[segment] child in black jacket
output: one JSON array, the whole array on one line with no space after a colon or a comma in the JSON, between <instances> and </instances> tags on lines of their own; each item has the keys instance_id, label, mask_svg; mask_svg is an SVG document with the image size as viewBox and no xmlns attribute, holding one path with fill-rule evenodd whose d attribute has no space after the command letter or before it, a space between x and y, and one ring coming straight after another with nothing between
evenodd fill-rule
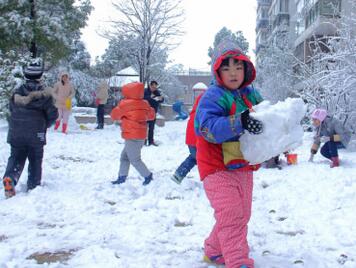
<instances>
[{"instance_id":1,"label":"child in black jacket","mask_svg":"<svg viewBox=\"0 0 356 268\"><path fill-rule=\"evenodd\" d=\"M7 141L11 147L11 152L3 179L5 193L5 197L9 198L15 195L15 187L20 177L27 159L29 160L28 173L27 190L30 190L41 184L43 148L46 143L46 134L47 128L53 124L58 116L57 108L54 106L50 88L45 90L39 81L43 73L43 66L38 62L33 62L24 69L25 83L16 89L10 100L10 108L9 127Z\"/></svg>"}]
</instances>

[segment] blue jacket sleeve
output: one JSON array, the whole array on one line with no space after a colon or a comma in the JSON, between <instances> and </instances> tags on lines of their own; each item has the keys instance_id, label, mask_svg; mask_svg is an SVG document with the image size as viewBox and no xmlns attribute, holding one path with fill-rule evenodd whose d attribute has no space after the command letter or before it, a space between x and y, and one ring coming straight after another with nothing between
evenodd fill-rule
<instances>
[{"instance_id":1,"label":"blue jacket sleeve","mask_svg":"<svg viewBox=\"0 0 356 268\"><path fill-rule=\"evenodd\" d=\"M208 91L207 91L202 98L199 103L195 119L196 121L196 131L197 135L203 136L206 140L210 142L219 144L232 139L237 138L243 133L243 129L241 124L240 115L229 115L228 111L228 107L224 107L219 101L219 96Z\"/></svg>"}]
</instances>

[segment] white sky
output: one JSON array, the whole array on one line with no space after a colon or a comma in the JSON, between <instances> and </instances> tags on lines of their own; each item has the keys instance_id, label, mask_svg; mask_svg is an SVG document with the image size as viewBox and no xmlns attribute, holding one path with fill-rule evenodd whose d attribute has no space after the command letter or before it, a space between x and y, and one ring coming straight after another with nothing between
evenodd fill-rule
<instances>
[{"instance_id":1,"label":"white sky","mask_svg":"<svg viewBox=\"0 0 356 268\"><path fill-rule=\"evenodd\" d=\"M254 0L246 0L248 1L236 0L183 0L183 7L185 10L185 21L183 26L186 33L182 38L181 45L172 52L170 58L176 64L182 64L187 68L204 69L208 70L210 66L206 65L209 60L207 53L209 46L212 46L214 39L216 33L224 26L234 32L241 30L251 46L249 55L254 58L252 50L255 46L256 7L258 3ZM115 17L116 11L111 4L112 0L90 0L95 9L92 13L88 22L88 26L84 29L82 38L86 44L87 48L93 59L97 56L102 55L107 45L107 41L96 33L99 29L108 27L107 21Z\"/></svg>"}]
</instances>

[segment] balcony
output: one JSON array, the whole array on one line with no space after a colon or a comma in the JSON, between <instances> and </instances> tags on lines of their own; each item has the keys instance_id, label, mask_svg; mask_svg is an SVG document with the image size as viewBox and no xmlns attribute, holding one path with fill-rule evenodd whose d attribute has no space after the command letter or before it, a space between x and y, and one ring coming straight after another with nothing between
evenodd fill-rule
<instances>
[{"instance_id":1,"label":"balcony","mask_svg":"<svg viewBox=\"0 0 356 268\"><path fill-rule=\"evenodd\" d=\"M341 11L341 0L320 0L320 15L329 16L339 15Z\"/></svg>"},{"instance_id":2,"label":"balcony","mask_svg":"<svg viewBox=\"0 0 356 268\"><path fill-rule=\"evenodd\" d=\"M271 5L272 0L257 0L258 5L268 6Z\"/></svg>"},{"instance_id":3,"label":"balcony","mask_svg":"<svg viewBox=\"0 0 356 268\"><path fill-rule=\"evenodd\" d=\"M256 30L261 29L261 28L266 29L268 26L269 22L268 18L260 18L262 19L257 19L256 24Z\"/></svg>"},{"instance_id":4,"label":"balcony","mask_svg":"<svg viewBox=\"0 0 356 268\"><path fill-rule=\"evenodd\" d=\"M302 15L306 17L312 12L315 12L320 15L329 16L338 15L341 11L341 0L319 0L314 3L314 5L305 5L303 9L302 10Z\"/></svg>"},{"instance_id":5,"label":"balcony","mask_svg":"<svg viewBox=\"0 0 356 268\"><path fill-rule=\"evenodd\" d=\"M274 18L272 23L273 27L273 29L274 29L279 26L283 25L287 25L289 26L290 19L290 15L287 13L278 13L280 14L276 14Z\"/></svg>"}]
</instances>

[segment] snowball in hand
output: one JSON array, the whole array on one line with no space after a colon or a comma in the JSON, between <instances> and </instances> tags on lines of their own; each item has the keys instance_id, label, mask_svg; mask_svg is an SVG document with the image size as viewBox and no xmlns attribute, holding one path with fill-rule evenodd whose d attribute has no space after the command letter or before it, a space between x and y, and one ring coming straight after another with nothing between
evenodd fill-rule
<instances>
[{"instance_id":1,"label":"snowball in hand","mask_svg":"<svg viewBox=\"0 0 356 268\"><path fill-rule=\"evenodd\" d=\"M243 154L244 158L252 164L257 164L265 161L284 152L292 150L296 148L302 144L303 134L303 130L300 123L306 111L306 108L302 99L288 98L284 101L271 105L269 101L264 101L253 107L255 112L250 113L250 116L260 120L263 124L263 132L258 135L250 134L247 130L240 138L240 148Z\"/></svg>"}]
</instances>

